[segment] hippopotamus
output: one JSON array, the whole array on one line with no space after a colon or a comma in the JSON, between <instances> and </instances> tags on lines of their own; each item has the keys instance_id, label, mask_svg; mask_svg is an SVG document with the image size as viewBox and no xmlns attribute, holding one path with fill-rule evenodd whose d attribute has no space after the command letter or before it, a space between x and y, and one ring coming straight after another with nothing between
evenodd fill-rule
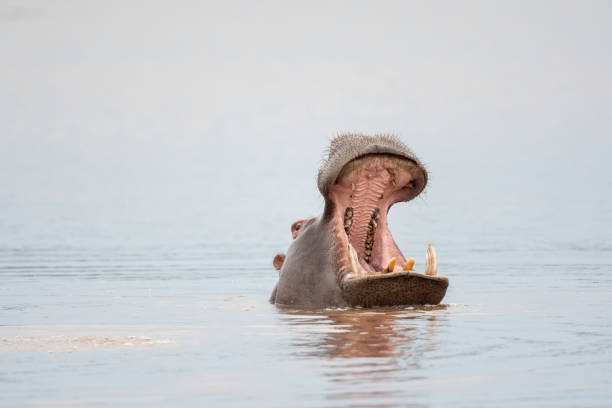
<instances>
[{"instance_id":1,"label":"hippopotamus","mask_svg":"<svg viewBox=\"0 0 612 408\"><path fill-rule=\"evenodd\" d=\"M449 282L446 277L437 275L437 259L434 247L429 243L426 255L426 265L424 273L413 271L414 259L406 259L392 237L387 224L387 213L394 203L411 201L422 192L427 184L428 174L424 166L411 150L395 136L385 135L343 134L331 140L328 155L318 172L317 186L324 199L324 209L321 215L295 221L291 227L293 241L285 255L279 254L274 257L273 265L279 272L279 279L270 298L270 303L310 308L395 306L404 305L439 304L445 295Z\"/></svg>"}]
</instances>

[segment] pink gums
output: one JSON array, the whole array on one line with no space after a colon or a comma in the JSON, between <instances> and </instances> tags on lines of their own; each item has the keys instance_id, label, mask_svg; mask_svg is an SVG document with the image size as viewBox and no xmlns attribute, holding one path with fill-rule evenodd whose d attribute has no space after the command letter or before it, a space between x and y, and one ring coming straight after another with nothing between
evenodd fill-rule
<instances>
[{"instance_id":1,"label":"pink gums","mask_svg":"<svg viewBox=\"0 0 612 408\"><path fill-rule=\"evenodd\" d=\"M332 188L330 194L335 206L334 220L341 225L334 228L342 233L337 234L346 248L349 240L358 255L361 273L372 273L381 272L392 257L396 258L395 270L401 270L405 259L396 245L387 227L387 213L389 208L393 203L404 200L410 193L410 183L413 176L400 163L402 159L386 155L377 155L359 159L354 162L352 167L342 173ZM377 225L372 252L368 263L366 259L365 245L371 218L376 209L380 210L376 221ZM349 206L353 209L352 223L348 236L348 242L343 228L345 212Z\"/></svg>"}]
</instances>

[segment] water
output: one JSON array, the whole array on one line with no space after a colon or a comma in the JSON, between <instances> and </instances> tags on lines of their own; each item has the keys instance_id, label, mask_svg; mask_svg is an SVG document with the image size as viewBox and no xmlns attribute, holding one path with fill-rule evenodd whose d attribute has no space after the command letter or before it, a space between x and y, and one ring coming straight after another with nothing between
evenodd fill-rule
<instances>
[{"instance_id":1,"label":"water","mask_svg":"<svg viewBox=\"0 0 612 408\"><path fill-rule=\"evenodd\" d=\"M282 4L227 6L149 3L146 9L136 5L6 1L0 4L0 108L0 405L8 407L49 406L307 406L338 407L609 406L612 399L612 247L611 116L612 101L609 12L605 3L584 7L496 8L389 4L383 7L334 5L295 10ZM289 247L291 222L322 212L322 203L314 179L328 140L337 130L394 131L427 163L432 180L424 196L391 209L389 226L400 248L423 269L427 242L436 245L440 273L450 279L449 291L440 306L332 310L302 310L272 306L266 301L278 277L271 264L273 256Z\"/></svg>"},{"instance_id":2,"label":"water","mask_svg":"<svg viewBox=\"0 0 612 408\"><path fill-rule=\"evenodd\" d=\"M204 402L216 405L384 406L497 405L503 406L534 405L603 406L609 401L612 334L608 312L610 304L610 250L597 261L587 263L511 262L517 252L491 249L454 256L442 268L452 281L443 306L309 311L274 307L265 301L274 280L269 264L270 247L240 247L241 256L252 265L237 265L232 250L200 244L179 248L157 247L131 248L5 248L2 252L2 397L4 406L85 405L194 405ZM536 256L548 251L532 251Z\"/></svg>"}]
</instances>

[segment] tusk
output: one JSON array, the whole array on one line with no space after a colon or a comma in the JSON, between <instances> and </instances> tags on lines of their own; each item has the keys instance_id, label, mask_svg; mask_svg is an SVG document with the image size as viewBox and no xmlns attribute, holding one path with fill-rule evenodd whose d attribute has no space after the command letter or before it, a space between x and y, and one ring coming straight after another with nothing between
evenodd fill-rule
<instances>
[{"instance_id":1,"label":"tusk","mask_svg":"<svg viewBox=\"0 0 612 408\"><path fill-rule=\"evenodd\" d=\"M414 258L409 258L403 266L403 271L408 271L413 270L413 269L415 262Z\"/></svg>"},{"instance_id":2,"label":"tusk","mask_svg":"<svg viewBox=\"0 0 612 408\"><path fill-rule=\"evenodd\" d=\"M426 255L426 262L425 275L432 276L438 275L437 274L437 257L436 252L432 244L429 244Z\"/></svg>"},{"instance_id":3,"label":"tusk","mask_svg":"<svg viewBox=\"0 0 612 408\"><path fill-rule=\"evenodd\" d=\"M358 260L357 262L358 257L356 252L353 246L349 243L348 242L348 247L349 259L351 267L353 273L358 274L359 270L357 266L358 264Z\"/></svg>"},{"instance_id":4,"label":"tusk","mask_svg":"<svg viewBox=\"0 0 612 408\"><path fill-rule=\"evenodd\" d=\"M394 257L392 257L389 262L387 266L383 269L383 273L393 272L394 268L395 268L396 258Z\"/></svg>"}]
</instances>

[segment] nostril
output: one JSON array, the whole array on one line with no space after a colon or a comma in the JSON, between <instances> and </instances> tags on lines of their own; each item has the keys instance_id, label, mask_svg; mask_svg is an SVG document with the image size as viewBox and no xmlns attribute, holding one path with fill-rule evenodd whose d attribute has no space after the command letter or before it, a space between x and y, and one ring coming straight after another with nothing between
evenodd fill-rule
<instances>
[{"instance_id":1,"label":"nostril","mask_svg":"<svg viewBox=\"0 0 612 408\"><path fill-rule=\"evenodd\" d=\"M295 229L296 231L301 229L301 224L297 223L299 224L296 224Z\"/></svg>"}]
</instances>

